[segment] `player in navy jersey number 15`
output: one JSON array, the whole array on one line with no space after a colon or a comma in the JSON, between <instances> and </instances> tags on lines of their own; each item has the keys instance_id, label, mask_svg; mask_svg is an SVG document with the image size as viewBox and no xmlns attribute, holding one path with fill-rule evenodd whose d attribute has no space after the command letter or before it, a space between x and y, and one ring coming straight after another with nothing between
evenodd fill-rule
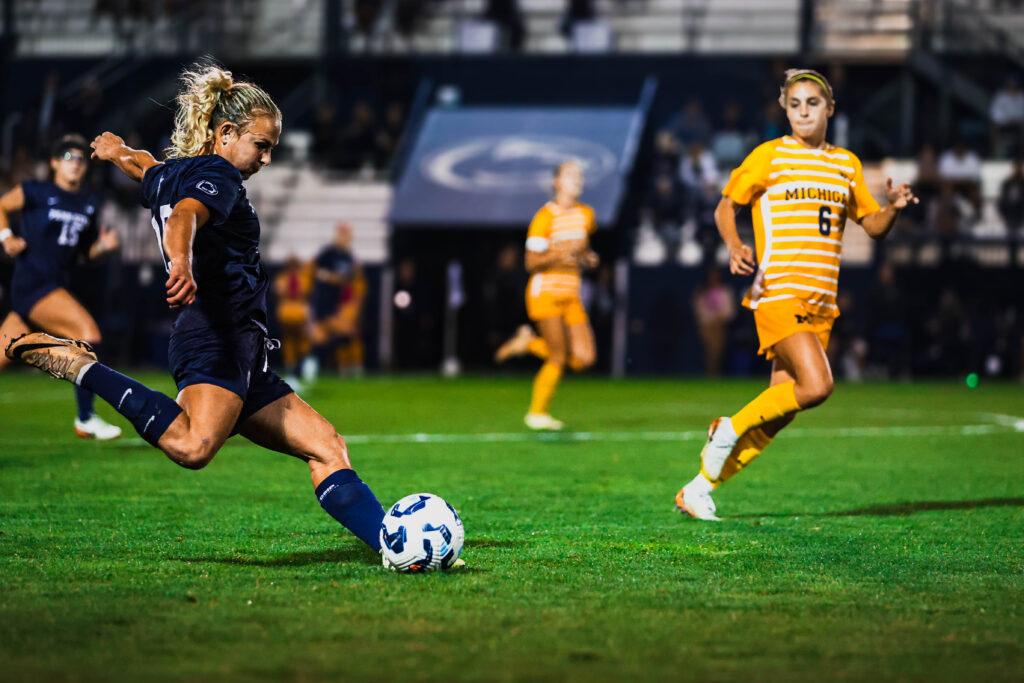
<instances>
[{"instance_id":1,"label":"player in navy jersey number 15","mask_svg":"<svg viewBox=\"0 0 1024 683\"><path fill-rule=\"evenodd\" d=\"M58 336L85 340L95 347L101 342L100 330L91 315L68 291L71 270L81 255L93 259L119 247L118 235L111 229L98 230L99 199L82 191L81 185L88 166L89 145L81 135L69 134L57 140L52 149L50 163L52 182L25 181L0 197L0 241L6 254L15 259L11 290L13 308L0 327L0 348L5 347L10 340L31 330L42 330ZM82 438L113 439L121 436L121 429L102 420L93 410L94 393L81 387L75 387L78 410L74 425L76 434ZM11 229L8 215L20 211L21 219L17 235ZM10 362L6 357L0 355L0 371Z\"/></svg>"},{"instance_id":2,"label":"player in navy jersey number 15","mask_svg":"<svg viewBox=\"0 0 1024 683\"><path fill-rule=\"evenodd\" d=\"M111 162L133 179L142 181L143 201L150 208L168 274L166 303L178 312L169 343L169 362L179 393L176 401L100 364L86 343L34 333L13 341L5 353L95 392L130 420L138 433L179 465L193 470L206 466L229 437L237 433L266 448L300 458L307 463L318 500L326 511L376 551L384 510L370 489L352 470L345 442L331 424L302 400L268 366L266 295L269 283L258 249L261 226L242 182L268 164L281 132L281 113L268 94L255 84L234 81L230 72L202 62L184 71L168 161L159 164L149 152L128 148L120 137L107 132L93 140L94 157Z\"/></svg>"}]
</instances>

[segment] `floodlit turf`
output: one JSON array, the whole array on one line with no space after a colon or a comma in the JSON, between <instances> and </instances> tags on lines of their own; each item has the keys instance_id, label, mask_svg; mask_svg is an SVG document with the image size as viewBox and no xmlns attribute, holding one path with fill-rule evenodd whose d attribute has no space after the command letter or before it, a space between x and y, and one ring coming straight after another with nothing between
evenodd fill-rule
<instances>
[{"instance_id":1,"label":"floodlit turf","mask_svg":"<svg viewBox=\"0 0 1024 683\"><path fill-rule=\"evenodd\" d=\"M386 505L409 493L428 489L457 506L466 523L465 569L448 575L398 576L383 570L374 555L320 511L303 463L233 440L203 472L184 471L134 438L108 445L81 441L73 436L71 387L23 372L0 375L0 680L80 681L445 679L514 680L684 679L689 680L1019 680L1024 667L1024 437L1012 424L1024 416L1024 388L1018 385L943 383L840 386L826 405L800 417L760 460L715 495L724 523L703 525L673 512L674 492L695 473L701 434L710 418L736 409L763 387L754 382L566 380L556 399L554 413L581 435L552 439L522 437L529 379L384 379L323 382L305 397L352 439L354 465ZM147 375L154 386L169 389L167 376ZM131 430L105 406L102 413Z\"/></svg>"}]
</instances>

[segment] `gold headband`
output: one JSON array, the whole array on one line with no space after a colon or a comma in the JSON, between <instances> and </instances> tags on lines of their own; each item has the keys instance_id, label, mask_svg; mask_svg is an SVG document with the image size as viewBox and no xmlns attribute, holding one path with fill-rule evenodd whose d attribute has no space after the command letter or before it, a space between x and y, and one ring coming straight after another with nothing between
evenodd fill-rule
<instances>
[{"instance_id":1,"label":"gold headband","mask_svg":"<svg viewBox=\"0 0 1024 683\"><path fill-rule=\"evenodd\" d=\"M830 99L832 98L832 91L828 84L821 78L813 74L807 73L799 74L791 78L786 85L787 88L797 81L803 79L809 79L819 84Z\"/></svg>"}]
</instances>

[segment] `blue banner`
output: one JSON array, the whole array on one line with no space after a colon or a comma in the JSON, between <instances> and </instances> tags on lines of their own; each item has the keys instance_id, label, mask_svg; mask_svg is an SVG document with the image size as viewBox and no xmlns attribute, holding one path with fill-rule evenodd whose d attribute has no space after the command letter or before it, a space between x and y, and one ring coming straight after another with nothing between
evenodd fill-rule
<instances>
[{"instance_id":1,"label":"blue banner","mask_svg":"<svg viewBox=\"0 0 1024 683\"><path fill-rule=\"evenodd\" d=\"M538 209L550 198L554 167L565 161L575 160L584 168L585 186L581 201L594 207L598 226L607 227L615 223L625 187L625 180L632 167L643 118L637 109L624 107L582 108L507 108L477 107L456 109L432 109L427 115L395 193L390 221L399 226L460 227L475 226L525 228Z\"/></svg>"}]
</instances>

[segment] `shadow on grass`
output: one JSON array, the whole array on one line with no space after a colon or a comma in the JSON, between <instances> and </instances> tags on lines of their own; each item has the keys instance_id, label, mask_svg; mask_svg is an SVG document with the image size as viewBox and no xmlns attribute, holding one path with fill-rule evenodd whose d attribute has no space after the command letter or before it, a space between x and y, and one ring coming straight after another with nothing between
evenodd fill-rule
<instances>
[{"instance_id":1,"label":"shadow on grass","mask_svg":"<svg viewBox=\"0 0 1024 683\"><path fill-rule=\"evenodd\" d=\"M752 518L775 517L795 517L799 516L818 517L839 517L872 516L882 517L893 516L907 516L918 512L956 510L967 510L991 507L1024 507L1024 497L1008 497L958 501L920 501L880 504L851 510L811 513L767 513L738 515L735 517Z\"/></svg>"},{"instance_id":2,"label":"shadow on grass","mask_svg":"<svg viewBox=\"0 0 1024 683\"><path fill-rule=\"evenodd\" d=\"M248 557L237 555L218 557L171 557L170 560L193 563L212 563L245 566L268 567L285 567L304 566L327 563L341 563L380 564L379 558L370 554L362 547L353 546L349 548L315 551L306 551L290 553L271 557Z\"/></svg>"}]
</instances>

